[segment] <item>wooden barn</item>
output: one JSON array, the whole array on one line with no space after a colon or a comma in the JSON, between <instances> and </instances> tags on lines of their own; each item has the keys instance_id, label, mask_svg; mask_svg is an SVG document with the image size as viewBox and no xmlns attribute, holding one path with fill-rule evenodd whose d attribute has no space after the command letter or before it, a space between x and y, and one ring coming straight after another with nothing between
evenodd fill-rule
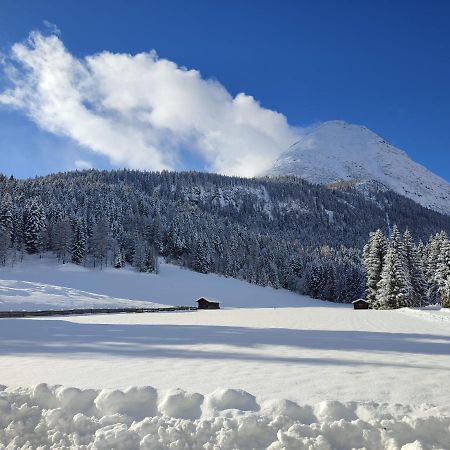
<instances>
[{"instance_id":1,"label":"wooden barn","mask_svg":"<svg viewBox=\"0 0 450 450\"><path fill-rule=\"evenodd\" d=\"M202 297L197 300L198 308L199 309L220 309L220 304L221 303L216 300L215 300Z\"/></svg>"},{"instance_id":2,"label":"wooden barn","mask_svg":"<svg viewBox=\"0 0 450 450\"><path fill-rule=\"evenodd\" d=\"M364 299L358 299L352 302L352 303L355 310L360 310L365 309L365 310L369 309L369 305L370 305L368 301Z\"/></svg>"}]
</instances>

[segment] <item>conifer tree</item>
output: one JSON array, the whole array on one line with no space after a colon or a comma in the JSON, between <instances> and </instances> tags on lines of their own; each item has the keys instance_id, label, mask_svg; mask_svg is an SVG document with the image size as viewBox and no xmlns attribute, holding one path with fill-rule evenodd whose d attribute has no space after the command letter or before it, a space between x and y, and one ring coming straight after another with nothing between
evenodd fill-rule
<instances>
[{"instance_id":1,"label":"conifer tree","mask_svg":"<svg viewBox=\"0 0 450 450\"><path fill-rule=\"evenodd\" d=\"M383 264L383 268L380 281L378 287L376 301L376 306L380 309L392 309L405 307L410 305L412 296L412 289L410 277L406 267L406 263L403 245L398 228L394 224L391 237Z\"/></svg>"},{"instance_id":2,"label":"conifer tree","mask_svg":"<svg viewBox=\"0 0 450 450\"><path fill-rule=\"evenodd\" d=\"M140 272L158 273L159 269L158 258L157 250L140 236L136 235L133 266Z\"/></svg>"},{"instance_id":3,"label":"conifer tree","mask_svg":"<svg viewBox=\"0 0 450 450\"><path fill-rule=\"evenodd\" d=\"M406 267L410 277L412 290L412 297L408 306L417 307L423 306L427 304L427 288L422 260L417 249L414 244L412 236L409 230L406 230L403 237L403 242Z\"/></svg>"},{"instance_id":4,"label":"conifer tree","mask_svg":"<svg viewBox=\"0 0 450 450\"><path fill-rule=\"evenodd\" d=\"M135 268L140 272L145 272L145 262L146 256L145 241L138 235L136 235L134 242L133 260L132 263Z\"/></svg>"},{"instance_id":5,"label":"conifer tree","mask_svg":"<svg viewBox=\"0 0 450 450\"><path fill-rule=\"evenodd\" d=\"M67 259L71 252L73 235L72 234L72 226L69 220L64 218L54 224L53 231L53 247L57 254L58 259L64 264L66 263Z\"/></svg>"},{"instance_id":6,"label":"conifer tree","mask_svg":"<svg viewBox=\"0 0 450 450\"><path fill-rule=\"evenodd\" d=\"M43 242L43 236L46 226L45 220L46 220L43 206L38 198L31 198L25 203L24 218L24 238L26 251L31 254L37 253L42 250Z\"/></svg>"},{"instance_id":7,"label":"conifer tree","mask_svg":"<svg viewBox=\"0 0 450 450\"><path fill-rule=\"evenodd\" d=\"M5 265L7 261L8 257L9 249L10 249L11 241L9 234L2 229L0 227L0 263L1 265Z\"/></svg>"},{"instance_id":8,"label":"conifer tree","mask_svg":"<svg viewBox=\"0 0 450 450\"><path fill-rule=\"evenodd\" d=\"M275 263L275 262L271 261L268 265L268 269L269 283L270 286L278 290L281 286L279 272L278 268Z\"/></svg>"},{"instance_id":9,"label":"conifer tree","mask_svg":"<svg viewBox=\"0 0 450 450\"><path fill-rule=\"evenodd\" d=\"M377 294L382 273L384 261L386 254L386 249L387 245L385 237L380 228L370 235L369 240L363 251L363 261L367 275L366 294L367 300L371 303L374 308L377 308Z\"/></svg>"},{"instance_id":10,"label":"conifer tree","mask_svg":"<svg viewBox=\"0 0 450 450\"><path fill-rule=\"evenodd\" d=\"M7 193L3 195L2 200L0 204L0 230L6 235L10 242L11 242L13 235L14 222L13 219L14 218L13 211L13 204L11 194Z\"/></svg>"},{"instance_id":11,"label":"conifer tree","mask_svg":"<svg viewBox=\"0 0 450 450\"><path fill-rule=\"evenodd\" d=\"M443 285L441 292L442 307L449 308L450 308L450 276L445 282Z\"/></svg>"},{"instance_id":12,"label":"conifer tree","mask_svg":"<svg viewBox=\"0 0 450 450\"><path fill-rule=\"evenodd\" d=\"M440 298L440 303L445 307L450 307L450 241L445 235L441 246L441 250L438 261L438 266L436 274L437 281L439 294Z\"/></svg>"},{"instance_id":13,"label":"conifer tree","mask_svg":"<svg viewBox=\"0 0 450 450\"><path fill-rule=\"evenodd\" d=\"M71 252L72 254L72 262L76 264L82 264L84 260L86 252L86 234L84 225L81 221L77 221L74 226L74 230L72 246Z\"/></svg>"},{"instance_id":14,"label":"conifer tree","mask_svg":"<svg viewBox=\"0 0 450 450\"><path fill-rule=\"evenodd\" d=\"M107 220L102 216L99 221L94 225L93 231L91 239L91 247L92 253L94 257L94 265L99 264L101 269L107 258L110 241L110 235L109 228Z\"/></svg>"},{"instance_id":15,"label":"conifer tree","mask_svg":"<svg viewBox=\"0 0 450 450\"><path fill-rule=\"evenodd\" d=\"M192 268L196 271L202 273L207 273L210 271L211 261L208 247L205 241L200 240L196 246L193 257Z\"/></svg>"},{"instance_id":16,"label":"conifer tree","mask_svg":"<svg viewBox=\"0 0 450 450\"><path fill-rule=\"evenodd\" d=\"M425 265L426 257L426 246L421 239L418 244L416 248L419 256L421 260L421 262L424 272L424 276L426 277L425 269L426 269Z\"/></svg>"},{"instance_id":17,"label":"conifer tree","mask_svg":"<svg viewBox=\"0 0 450 450\"><path fill-rule=\"evenodd\" d=\"M144 260L143 271L151 273L158 273L159 271L158 259L158 255L156 250L155 247L146 243L145 248L145 253Z\"/></svg>"},{"instance_id":18,"label":"conifer tree","mask_svg":"<svg viewBox=\"0 0 450 450\"><path fill-rule=\"evenodd\" d=\"M342 279L339 284L338 292L336 298L340 302L349 302L360 298L365 288L365 283L366 279L363 272L361 270L355 263L347 263L339 272Z\"/></svg>"},{"instance_id":19,"label":"conifer tree","mask_svg":"<svg viewBox=\"0 0 450 450\"><path fill-rule=\"evenodd\" d=\"M305 277L305 293L310 296L314 298L320 298L323 284L323 280L321 267L317 260L309 264L306 270Z\"/></svg>"},{"instance_id":20,"label":"conifer tree","mask_svg":"<svg viewBox=\"0 0 450 450\"><path fill-rule=\"evenodd\" d=\"M113 267L118 269L124 267L125 265L125 260L124 253L122 249L118 243L116 242L113 247L113 259L112 261Z\"/></svg>"},{"instance_id":21,"label":"conifer tree","mask_svg":"<svg viewBox=\"0 0 450 450\"><path fill-rule=\"evenodd\" d=\"M441 295L442 286L444 282L442 262L442 256L444 252L445 243L448 239L444 232L440 232L433 236L430 240L427 251L427 264L426 269L428 289L428 300L430 304L439 304L442 302Z\"/></svg>"}]
</instances>

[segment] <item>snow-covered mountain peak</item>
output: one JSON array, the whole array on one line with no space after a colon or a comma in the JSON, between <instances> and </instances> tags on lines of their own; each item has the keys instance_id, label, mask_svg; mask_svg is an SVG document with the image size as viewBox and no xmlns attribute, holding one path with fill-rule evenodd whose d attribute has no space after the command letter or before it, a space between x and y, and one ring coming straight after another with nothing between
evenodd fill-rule
<instances>
[{"instance_id":1,"label":"snow-covered mountain peak","mask_svg":"<svg viewBox=\"0 0 450 450\"><path fill-rule=\"evenodd\" d=\"M411 159L405 152L393 146L368 128L364 126L352 124L338 120L323 123L306 134L278 158L268 175L296 175L316 184L328 184L343 180L375 181L398 193L411 199L424 206L450 215L450 184Z\"/></svg>"},{"instance_id":2,"label":"snow-covered mountain peak","mask_svg":"<svg viewBox=\"0 0 450 450\"><path fill-rule=\"evenodd\" d=\"M295 143L288 150L298 156L299 151L303 151L308 149L322 153L333 153L336 157L341 156L340 153L347 157L362 158L370 154L375 150L397 153L407 156L405 152L394 147L368 128L362 125L353 124L340 120L334 120L325 122L318 126ZM286 152L282 157L286 156ZM376 145L377 149L373 148Z\"/></svg>"}]
</instances>

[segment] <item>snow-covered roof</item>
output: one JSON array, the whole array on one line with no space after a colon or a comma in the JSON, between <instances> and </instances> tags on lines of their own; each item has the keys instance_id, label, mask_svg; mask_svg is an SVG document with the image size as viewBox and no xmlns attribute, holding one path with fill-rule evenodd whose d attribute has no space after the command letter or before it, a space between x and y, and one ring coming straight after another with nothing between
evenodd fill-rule
<instances>
[{"instance_id":1,"label":"snow-covered roof","mask_svg":"<svg viewBox=\"0 0 450 450\"><path fill-rule=\"evenodd\" d=\"M214 298L209 297L205 297L203 296L198 299L197 298L197 302L203 299L209 302L218 303L220 303L220 301Z\"/></svg>"},{"instance_id":2,"label":"snow-covered roof","mask_svg":"<svg viewBox=\"0 0 450 450\"><path fill-rule=\"evenodd\" d=\"M360 302L370 303L368 300L364 299L359 299L352 301L352 305L353 304Z\"/></svg>"}]
</instances>

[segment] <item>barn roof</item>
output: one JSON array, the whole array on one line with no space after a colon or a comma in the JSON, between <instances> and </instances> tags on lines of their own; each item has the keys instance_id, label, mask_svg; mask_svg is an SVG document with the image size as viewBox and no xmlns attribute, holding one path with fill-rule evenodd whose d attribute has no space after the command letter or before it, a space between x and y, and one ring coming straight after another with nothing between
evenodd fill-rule
<instances>
[{"instance_id":1,"label":"barn roof","mask_svg":"<svg viewBox=\"0 0 450 450\"><path fill-rule=\"evenodd\" d=\"M206 297L201 297L196 300L198 303L201 300L205 300L212 303L220 303L220 301L214 298Z\"/></svg>"},{"instance_id":2,"label":"barn roof","mask_svg":"<svg viewBox=\"0 0 450 450\"><path fill-rule=\"evenodd\" d=\"M368 300L364 299L359 299L352 301L352 305L353 304L361 302L367 303L369 304L370 302Z\"/></svg>"}]
</instances>

